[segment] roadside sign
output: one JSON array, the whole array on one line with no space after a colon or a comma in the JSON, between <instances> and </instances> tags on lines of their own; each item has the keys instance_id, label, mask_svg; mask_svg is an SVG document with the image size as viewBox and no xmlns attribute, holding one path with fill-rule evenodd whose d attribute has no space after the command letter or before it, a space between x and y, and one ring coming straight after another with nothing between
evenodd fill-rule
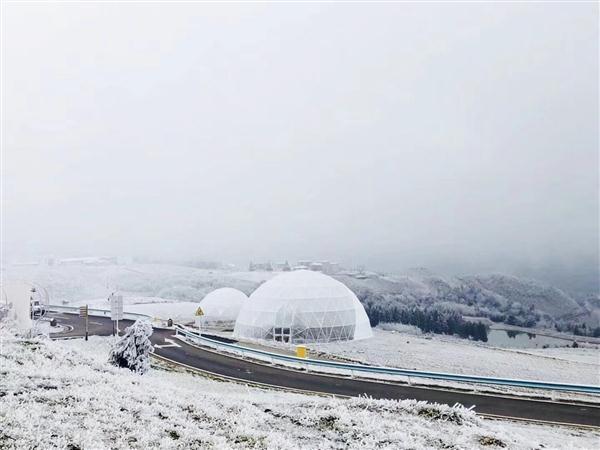
<instances>
[{"instance_id":1,"label":"roadside sign","mask_svg":"<svg viewBox=\"0 0 600 450\"><path fill-rule=\"evenodd\" d=\"M115 295L113 292L109 297L111 309L111 319L113 322L113 336L119 333L118 322L123 319L123 299L122 295Z\"/></svg>"},{"instance_id":2,"label":"roadside sign","mask_svg":"<svg viewBox=\"0 0 600 450\"><path fill-rule=\"evenodd\" d=\"M84 305L79 307L79 317L85 318L85 339L87 342L89 333L88 328L88 320L89 314L88 305Z\"/></svg>"},{"instance_id":3,"label":"roadside sign","mask_svg":"<svg viewBox=\"0 0 600 450\"><path fill-rule=\"evenodd\" d=\"M116 321L123 320L123 299L122 295L111 294L110 298L111 314L111 320Z\"/></svg>"},{"instance_id":4,"label":"roadside sign","mask_svg":"<svg viewBox=\"0 0 600 450\"><path fill-rule=\"evenodd\" d=\"M198 307L195 314L197 316L203 316L204 314L204 313L201 307Z\"/></svg>"}]
</instances>

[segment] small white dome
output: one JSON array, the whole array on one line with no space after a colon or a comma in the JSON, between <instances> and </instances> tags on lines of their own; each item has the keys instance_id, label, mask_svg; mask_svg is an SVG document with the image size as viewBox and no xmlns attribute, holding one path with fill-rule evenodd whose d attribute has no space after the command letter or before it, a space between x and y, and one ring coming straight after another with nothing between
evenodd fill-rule
<instances>
[{"instance_id":1,"label":"small white dome","mask_svg":"<svg viewBox=\"0 0 600 450\"><path fill-rule=\"evenodd\" d=\"M203 314L202 318L205 323L228 323L233 324L237 318L243 304L248 301L248 297L242 292L233 288L220 288L211 292L204 297L199 305L202 310Z\"/></svg>"},{"instance_id":2,"label":"small white dome","mask_svg":"<svg viewBox=\"0 0 600 450\"><path fill-rule=\"evenodd\" d=\"M341 282L319 272L304 270L298 270L281 274L259 286L251 295L240 311L235 325L234 336L238 338L263 339L290 342L324 342L367 338L372 336L369 320L363 307L353 292Z\"/></svg>"}]
</instances>

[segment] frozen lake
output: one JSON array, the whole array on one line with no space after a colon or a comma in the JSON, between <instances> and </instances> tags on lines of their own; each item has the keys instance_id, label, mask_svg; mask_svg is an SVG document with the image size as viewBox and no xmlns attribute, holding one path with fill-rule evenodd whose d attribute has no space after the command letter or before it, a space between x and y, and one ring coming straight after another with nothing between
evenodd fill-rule
<instances>
[{"instance_id":1,"label":"frozen lake","mask_svg":"<svg viewBox=\"0 0 600 450\"><path fill-rule=\"evenodd\" d=\"M562 347L571 346L573 341L568 339L564 339L541 335L525 332L510 330L491 329L488 333L488 344L499 347L516 348L544 348L544 346L549 347Z\"/></svg>"}]
</instances>

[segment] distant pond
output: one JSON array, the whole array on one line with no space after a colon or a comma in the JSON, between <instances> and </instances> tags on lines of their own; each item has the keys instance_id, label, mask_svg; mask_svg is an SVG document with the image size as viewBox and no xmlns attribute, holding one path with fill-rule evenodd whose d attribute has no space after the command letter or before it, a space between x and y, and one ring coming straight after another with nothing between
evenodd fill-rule
<instances>
[{"instance_id":1,"label":"distant pond","mask_svg":"<svg viewBox=\"0 0 600 450\"><path fill-rule=\"evenodd\" d=\"M488 332L488 344L499 347L516 348L544 348L544 346L551 347L564 347L572 345L572 340L539 335L533 333L510 330L490 329Z\"/></svg>"}]
</instances>

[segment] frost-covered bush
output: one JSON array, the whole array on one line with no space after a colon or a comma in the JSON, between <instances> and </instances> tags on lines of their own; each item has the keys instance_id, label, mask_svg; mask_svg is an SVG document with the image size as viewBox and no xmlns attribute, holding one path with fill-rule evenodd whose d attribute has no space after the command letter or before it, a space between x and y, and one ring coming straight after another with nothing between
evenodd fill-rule
<instances>
[{"instance_id":1,"label":"frost-covered bush","mask_svg":"<svg viewBox=\"0 0 600 450\"><path fill-rule=\"evenodd\" d=\"M149 322L142 320L137 320L134 324L125 330L125 334L112 348L109 357L109 362L120 367L125 367L137 373L142 374L146 373L150 366L150 353L154 350L149 338L153 331L152 326Z\"/></svg>"}]
</instances>

